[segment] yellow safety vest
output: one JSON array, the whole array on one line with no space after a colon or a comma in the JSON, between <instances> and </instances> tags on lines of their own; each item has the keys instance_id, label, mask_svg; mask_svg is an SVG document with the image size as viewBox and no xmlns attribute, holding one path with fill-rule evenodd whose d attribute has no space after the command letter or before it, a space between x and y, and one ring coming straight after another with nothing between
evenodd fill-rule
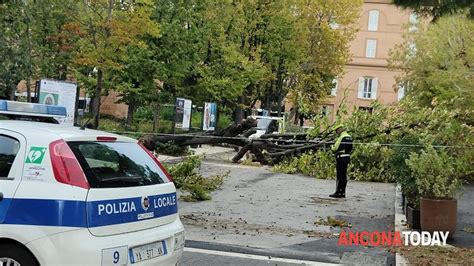
<instances>
[{"instance_id":1,"label":"yellow safety vest","mask_svg":"<svg viewBox=\"0 0 474 266\"><path fill-rule=\"evenodd\" d=\"M335 152L338 150L343 138L347 137L351 137L350 136L347 131L343 131L339 137L337 139L334 145L332 145L331 149L334 153Z\"/></svg>"}]
</instances>

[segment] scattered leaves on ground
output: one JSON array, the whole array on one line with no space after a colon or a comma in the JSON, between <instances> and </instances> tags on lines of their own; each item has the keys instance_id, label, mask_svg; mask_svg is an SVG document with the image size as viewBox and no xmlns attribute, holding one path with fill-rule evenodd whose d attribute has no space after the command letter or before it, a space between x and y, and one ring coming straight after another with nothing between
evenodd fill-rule
<instances>
[{"instance_id":1,"label":"scattered leaves on ground","mask_svg":"<svg viewBox=\"0 0 474 266\"><path fill-rule=\"evenodd\" d=\"M462 230L469 233L474 233L474 227L466 227Z\"/></svg>"},{"instance_id":2,"label":"scattered leaves on ground","mask_svg":"<svg viewBox=\"0 0 474 266\"><path fill-rule=\"evenodd\" d=\"M274 225L251 224L241 218L235 220L230 219L214 218L216 213L203 212L202 214L194 213L181 215L180 218L185 225L197 226L208 229L229 231L235 234L242 235L257 236L263 234L276 234L283 235L290 237L301 235L305 235L309 238L337 238L338 234L323 232L319 232L311 230L301 230L290 228L281 227Z\"/></svg>"},{"instance_id":3,"label":"scattered leaves on ground","mask_svg":"<svg viewBox=\"0 0 474 266\"><path fill-rule=\"evenodd\" d=\"M389 250L392 252L397 252L407 259L410 265L448 265L446 264L455 265L474 265L474 249L470 248L466 248L433 246L416 247L412 246L402 246L400 247L393 247Z\"/></svg>"},{"instance_id":4,"label":"scattered leaves on ground","mask_svg":"<svg viewBox=\"0 0 474 266\"><path fill-rule=\"evenodd\" d=\"M314 197L310 197L312 203L321 204L337 204L338 202L338 200L337 199L333 199L317 197L316 196Z\"/></svg>"},{"instance_id":5,"label":"scattered leaves on ground","mask_svg":"<svg viewBox=\"0 0 474 266\"><path fill-rule=\"evenodd\" d=\"M325 218L327 219L321 218L313 223L317 225L322 225L327 226L344 228L345 227L352 227L352 225L346 221L341 219L338 219L334 217L329 216Z\"/></svg>"},{"instance_id":6,"label":"scattered leaves on ground","mask_svg":"<svg viewBox=\"0 0 474 266\"><path fill-rule=\"evenodd\" d=\"M250 166L256 167L260 167L263 165L259 164L261 163L255 162L249 159L246 159L242 161L241 164L241 165Z\"/></svg>"}]
</instances>

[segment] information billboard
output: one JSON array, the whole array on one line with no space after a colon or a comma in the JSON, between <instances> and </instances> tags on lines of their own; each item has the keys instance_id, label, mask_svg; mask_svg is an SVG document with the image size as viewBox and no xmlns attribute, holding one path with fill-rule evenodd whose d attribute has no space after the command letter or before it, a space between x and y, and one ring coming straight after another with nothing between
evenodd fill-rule
<instances>
[{"instance_id":1,"label":"information billboard","mask_svg":"<svg viewBox=\"0 0 474 266\"><path fill-rule=\"evenodd\" d=\"M217 114L217 104L215 103L210 103L206 102L204 106L203 126L203 130L206 131L213 131L216 129L216 125L217 121L216 122Z\"/></svg>"},{"instance_id":2,"label":"information billboard","mask_svg":"<svg viewBox=\"0 0 474 266\"><path fill-rule=\"evenodd\" d=\"M38 102L42 104L55 105L64 106L66 109L67 117L57 119L61 124L74 125L76 102L77 88L77 84L61 81L43 79L40 81L39 88L39 97Z\"/></svg>"},{"instance_id":3,"label":"information billboard","mask_svg":"<svg viewBox=\"0 0 474 266\"><path fill-rule=\"evenodd\" d=\"M189 130L190 126L191 119L191 115L192 101L187 99L182 98L178 98L176 99L175 110L176 110L175 115L175 127L178 128L185 130Z\"/></svg>"}]
</instances>

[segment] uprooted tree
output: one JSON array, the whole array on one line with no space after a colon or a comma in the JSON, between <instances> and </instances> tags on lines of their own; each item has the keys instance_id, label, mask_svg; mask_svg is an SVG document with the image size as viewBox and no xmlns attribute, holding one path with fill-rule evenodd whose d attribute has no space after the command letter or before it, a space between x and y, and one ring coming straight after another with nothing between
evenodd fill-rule
<instances>
[{"instance_id":1,"label":"uprooted tree","mask_svg":"<svg viewBox=\"0 0 474 266\"><path fill-rule=\"evenodd\" d=\"M310 137L307 133L285 134L265 134L257 138L248 138L256 132L257 120L251 118L245 119L241 123L232 125L223 130L212 133L175 135L161 134L148 134L141 137L140 141L146 147L151 150L155 150L158 143L167 143L171 141L178 146L187 146L203 144L232 144L241 148L231 161L238 162L248 151L255 155L255 160L262 164L273 164L281 162L284 158L301 154L313 150L324 148L334 140L334 135L330 132L323 132L319 137Z\"/></svg>"}]
</instances>

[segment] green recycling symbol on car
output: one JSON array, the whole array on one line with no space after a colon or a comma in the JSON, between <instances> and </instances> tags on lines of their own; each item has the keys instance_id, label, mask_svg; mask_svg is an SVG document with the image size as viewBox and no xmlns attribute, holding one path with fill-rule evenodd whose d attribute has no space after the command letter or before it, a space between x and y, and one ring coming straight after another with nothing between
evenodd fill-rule
<instances>
[{"instance_id":1,"label":"green recycling symbol on car","mask_svg":"<svg viewBox=\"0 0 474 266\"><path fill-rule=\"evenodd\" d=\"M42 162L47 149L44 147L38 147L32 146L30 149L30 150L27 155L26 162L27 163L37 164L41 164Z\"/></svg>"}]
</instances>

